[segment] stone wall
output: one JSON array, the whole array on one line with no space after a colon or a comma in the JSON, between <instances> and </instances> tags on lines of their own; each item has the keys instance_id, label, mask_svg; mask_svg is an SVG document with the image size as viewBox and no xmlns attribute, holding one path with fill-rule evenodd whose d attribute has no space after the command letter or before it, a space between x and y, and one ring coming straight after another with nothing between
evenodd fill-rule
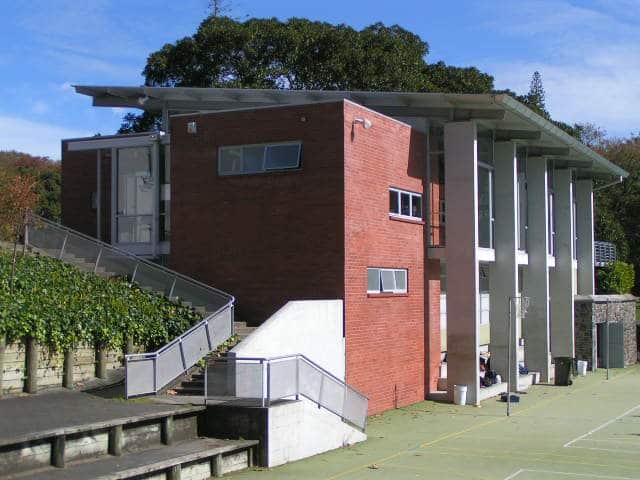
<instances>
[{"instance_id":1,"label":"stone wall","mask_svg":"<svg viewBox=\"0 0 640 480\"><path fill-rule=\"evenodd\" d=\"M0 361L1 389L0 394L16 394L23 391L26 375L26 346L20 342L6 345ZM38 368L37 383L39 389L61 387L63 380L63 364L64 357L62 353L51 352L46 348L40 347L38 357ZM83 345L74 350L74 358L73 377L74 383L82 382L95 377L96 367L96 354L94 348L87 345ZM107 371L123 367L123 353L116 351L108 351L106 355Z\"/></svg>"},{"instance_id":2,"label":"stone wall","mask_svg":"<svg viewBox=\"0 0 640 480\"><path fill-rule=\"evenodd\" d=\"M631 295L595 295L591 296L575 296L575 340L576 358L580 360L587 360L591 370L593 359L597 357L596 324L605 323L608 314L611 323L618 322L623 323L624 337L625 365L635 364L638 359L637 328L636 321L636 303L638 299ZM606 302L609 302L608 310Z\"/></svg>"}]
</instances>

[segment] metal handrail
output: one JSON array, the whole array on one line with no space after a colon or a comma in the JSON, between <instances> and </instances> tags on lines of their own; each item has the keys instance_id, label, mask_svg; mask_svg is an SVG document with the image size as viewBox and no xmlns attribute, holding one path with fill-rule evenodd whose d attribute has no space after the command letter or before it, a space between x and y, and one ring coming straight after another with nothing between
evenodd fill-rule
<instances>
[{"instance_id":1,"label":"metal handrail","mask_svg":"<svg viewBox=\"0 0 640 480\"><path fill-rule=\"evenodd\" d=\"M185 281L216 293L220 295L228 297L232 303L235 303L235 297L228 293L206 284L159 264L155 263L144 258L131 253L118 247L65 226L33 213L30 215L38 221L80 237L86 240L97 244L104 248L115 252L144 264L154 269L162 271L172 277L177 277Z\"/></svg>"},{"instance_id":2,"label":"metal handrail","mask_svg":"<svg viewBox=\"0 0 640 480\"><path fill-rule=\"evenodd\" d=\"M324 381L324 377L327 377L341 386L349 390L368 403L369 398L365 395L307 357L302 354L292 354L270 357L239 357L231 356L224 359L215 359L218 361L247 362L258 363L262 366L264 376L264 369L266 366L266 392L262 390L261 398L262 402L262 406L269 405L272 400L276 400L281 397L273 399L271 397L270 383L271 371L270 367L273 362L288 360L294 360L303 361L308 365L323 375L321 385ZM317 400L305 394L300 388L300 378L298 377L295 392L290 395L297 398L301 395L332 413L338 416L344 421L351 423L364 431L365 426L356 424L351 420L344 416L342 412L335 411L330 405L321 403L322 395L320 392ZM208 396L206 375L208 375L205 371L205 398L209 397ZM264 378L260 381L264 383ZM366 419L366 410L364 414Z\"/></svg>"},{"instance_id":3,"label":"metal handrail","mask_svg":"<svg viewBox=\"0 0 640 480\"><path fill-rule=\"evenodd\" d=\"M227 340L233 333L233 308L235 301L235 297L227 293L172 270L102 241L34 214L31 218L51 229L64 233L62 244L57 255L60 260L64 260L65 248L68 252L67 241L73 235L95 246L98 250L92 272L96 272L104 252L114 253L117 257L132 260L133 268L131 275L131 283L136 282L136 274L140 265L162 275L163 280L172 285L168 296L172 296L177 279L205 293L205 306L223 304L214 311L209 313L199 322L155 352L129 354L125 355L125 380L126 396L156 393L169 382L193 366L193 350L189 351L190 360L188 363L183 343L200 330L201 335L199 339L201 344L206 344L210 351L219 345L214 343L209 328L216 328L218 333L222 332ZM177 346L179 347L181 359L181 366L178 370L174 362L169 370L172 378L167 378L166 373L161 386L159 380L160 374L158 365L164 353ZM153 387L146 386L135 389L132 394L129 390L129 383L140 379L131 377L130 373L131 363L142 362L151 362L152 372L144 371L137 374L148 376L147 382L152 383ZM180 297L181 299L194 305L201 304L201 299L189 298L188 294ZM29 242L29 227L25 232L25 245L31 245L38 248L37 243ZM226 317L216 318L229 309L229 324L225 321ZM200 356L201 350L196 349L196 353Z\"/></svg>"}]
</instances>

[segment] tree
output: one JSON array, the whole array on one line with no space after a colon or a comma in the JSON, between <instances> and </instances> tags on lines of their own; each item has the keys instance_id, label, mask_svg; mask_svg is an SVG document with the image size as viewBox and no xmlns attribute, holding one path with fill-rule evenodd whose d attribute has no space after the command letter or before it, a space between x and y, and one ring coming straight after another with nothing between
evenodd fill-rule
<instances>
[{"instance_id":1,"label":"tree","mask_svg":"<svg viewBox=\"0 0 640 480\"><path fill-rule=\"evenodd\" d=\"M38 196L36 192L36 182L34 179L24 175L20 175L10 176L6 171L0 171L0 232L4 238L11 240L13 245L12 265L10 279L10 293L13 295L15 274L15 270L17 259L17 246L21 236L25 235L25 229L29 219L29 214L36 207L38 200Z\"/></svg>"},{"instance_id":2,"label":"tree","mask_svg":"<svg viewBox=\"0 0 640 480\"><path fill-rule=\"evenodd\" d=\"M542 82L541 74L537 71L535 71L532 76L528 93L522 98L523 103L547 119L551 118L546 108L546 94Z\"/></svg>"},{"instance_id":3,"label":"tree","mask_svg":"<svg viewBox=\"0 0 640 480\"><path fill-rule=\"evenodd\" d=\"M295 17L284 22L277 19L250 19L242 22L214 13L202 22L195 34L166 45L149 56L143 74L147 86L164 86L293 89L437 92L488 93L493 90L493 77L473 67L463 68L449 66L443 63L429 64L424 60L429 52L428 43L415 34L397 25L387 26L378 22L361 30L342 24L335 25ZM146 112L140 115L127 114L119 132L132 132L157 127L157 115Z\"/></svg>"}]
</instances>

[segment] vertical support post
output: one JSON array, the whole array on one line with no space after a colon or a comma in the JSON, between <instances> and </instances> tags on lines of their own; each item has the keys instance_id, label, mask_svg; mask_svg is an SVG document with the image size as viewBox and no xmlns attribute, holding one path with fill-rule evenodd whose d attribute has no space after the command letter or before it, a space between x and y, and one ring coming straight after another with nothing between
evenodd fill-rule
<instances>
[{"instance_id":1,"label":"vertical support post","mask_svg":"<svg viewBox=\"0 0 640 480\"><path fill-rule=\"evenodd\" d=\"M29 336L26 340L26 370L25 393L37 393L38 388L37 373L38 372L39 348L38 344L35 338Z\"/></svg>"},{"instance_id":2,"label":"vertical support post","mask_svg":"<svg viewBox=\"0 0 640 480\"><path fill-rule=\"evenodd\" d=\"M475 404L479 401L479 320L478 219L477 142L476 125L473 121L446 123L444 129L445 157L445 195L447 214L447 238L456 240L448 242L446 247L448 284L447 307L448 385L448 397L452 402L454 385L467 385L468 403Z\"/></svg>"},{"instance_id":3,"label":"vertical support post","mask_svg":"<svg viewBox=\"0 0 640 480\"><path fill-rule=\"evenodd\" d=\"M554 357L575 357L574 336L574 306L575 278L573 274L573 239L574 233L572 215L573 205L572 182L572 171L568 169L558 169L554 171L555 199L556 243L555 266L550 273L551 309L551 352Z\"/></svg>"},{"instance_id":4,"label":"vertical support post","mask_svg":"<svg viewBox=\"0 0 640 480\"><path fill-rule=\"evenodd\" d=\"M74 351L72 347L64 352L64 359L63 372L64 370L63 379L63 387L71 389L73 388L73 380L74 358Z\"/></svg>"},{"instance_id":5,"label":"vertical support post","mask_svg":"<svg viewBox=\"0 0 640 480\"><path fill-rule=\"evenodd\" d=\"M301 359L299 356L296 356L296 394L295 396L296 400L299 400L300 386L300 370L299 366Z\"/></svg>"},{"instance_id":6,"label":"vertical support post","mask_svg":"<svg viewBox=\"0 0 640 480\"><path fill-rule=\"evenodd\" d=\"M123 438L123 425L116 425L111 427L109 431L108 444L108 450L109 454L115 456L119 456L122 454Z\"/></svg>"},{"instance_id":7,"label":"vertical support post","mask_svg":"<svg viewBox=\"0 0 640 480\"><path fill-rule=\"evenodd\" d=\"M160 155L159 150L161 146L159 139L150 146L151 159L154 197L153 195L153 221L151 230L152 234L152 254L154 258L158 254L159 234L159 202L160 194L159 161L159 157Z\"/></svg>"},{"instance_id":8,"label":"vertical support post","mask_svg":"<svg viewBox=\"0 0 640 480\"><path fill-rule=\"evenodd\" d=\"M107 375L106 374L107 369L106 366L106 349L104 345L100 344L96 344L95 349L95 359L96 363L95 370L95 376L101 379L105 379Z\"/></svg>"},{"instance_id":9,"label":"vertical support post","mask_svg":"<svg viewBox=\"0 0 640 480\"><path fill-rule=\"evenodd\" d=\"M51 448L51 464L55 467L64 468L65 464L65 450L66 440L65 435L60 435L55 437L52 441Z\"/></svg>"},{"instance_id":10,"label":"vertical support post","mask_svg":"<svg viewBox=\"0 0 640 480\"><path fill-rule=\"evenodd\" d=\"M94 265L93 271L94 275L97 271L101 257L103 252L103 248L100 248Z\"/></svg>"},{"instance_id":11,"label":"vertical support post","mask_svg":"<svg viewBox=\"0 0 640 480\"><path fill-rule=\"evenodd\" d=\"M321 379L318 396L318 400L317 405L319 410L321 407L323 390L324 388L324 380L325 376L323 375L321 375Z\"/></svg>"},{"instance_id":12,"label":"vertical support post","mask_svg":"<svg viewBox=\"0 0 640 480\"><path fill-rule=\"evenodd\" d=\"M270 406L271 402L271 364L268 360L267 363L267 406Z\"/></svg>"},{"instance_id":13,"label":"vertical support post","mask_svg":"<svg viewBox=\"0 0 640 480\"><path fill-rule=\"evenodd\" d=\"M265 401L264 382L265 378L264 371L264 360L262 359L260 360L261 374L261 406L265 408Z\"/></svg>"},{"instance_id":14,"label":"vertical support post","mask_svg":"<svg viewBox=\"0 0 640 480\"><path fill-rule=\"evenodd\" d=\"M4 335L0 335L0 399L3 395L3 387L4 367L4 360L6 345L6 339Z\"/></svg>"},{"instance_id":15,"label":"vertical support post","mask_svg":"<svg viewBox=\"0 0 640 480\"><path fill-rule=\"evenodd\" d=\"M111 203L110 219L111 229L110 236L111 244L117 244L118 242L117 234L118 208L118 148L111 148Z\"/></svg>"},{"instance_id":16,"label":"vertical support post","mask_svg":"<svg viewBox=\"0 0 640 480\"><path fill-rule=\"evenodd\" d=\"M518 198L516 144L512 142L498 142L494 146L495 184L495 261L490 268L490 336L491 368L502 375L505 380L517 390L518 380L517 355L515 355L519 335L517 325L512 325L512 299L518 295L518 267L517 263L518 237L518 213L519 209Z\"/></svg>"},{"instance_id":17,"label":"vertical support post","mask_svg":"<svg viewBox=\"0 0 640 480\"><path fill-rule=\"evenodd\" d=\"M222 460L222 456L221 454L217 454L212 458L211 463L211 473L213 477L218 478L222 477L223 475Z\"/></svg>"},{"instance_id":18,"label":"vertical support post","mask_svg":"<svg viewBox=\"0 0 640 480\"><path fill-rule=\"evenodd\" d=\"M58 259L60 260L63 258L64 252L68 238L69 234L68 231L65 235L60 251L58 255Z\"/></svg>"},{"instance_id":19,"label":"vertical support post","mask_svg":"<svg viewBox=\"0 0 640 480\"><path fill-rule=\"evenodd\" d=\"M139 262L137 262L134 267L134 268L131 279L131 283L134 283L137 272L139 266Z\"/></svg>"},{"instance_id":20,"label":"vertical support post","mask_svg":"<svg viewBox=\"0 0 640 480\"><path fill-rule=\"evenodd\" d=\"M174 417L171 415L162 418L161 431L161 439L162 443L166 445L170 445L173 443L174 435Z\"/></svg>"},{"instance_id":21,"label":"vertical support post","mask_svg":"<svg viewBox=\"0 0 640 480\"><path fill-rule=\"evenodd\" d=\"M98 148L96 159L96 238L100 240L101 239L102 206L101 196L102 172L101 164L102 156L102 151Z\"/></svg>"},{"instance_id":22,"label":"vertical support post","mask_svg":"<svg viewBox=\"0 0 640 480\"><path fill-rule=\"evenodd\" d=\"M528 157L526 164L529 226L528 233L528 265L525 271L524 295L530 298L530 304L526 319L523 323L523 335L525 339L525 361L530 371L540 371L542 382L550 382L550 334L549 311L549 235L549 209L548 176L553 172L547 172L547 160L543 157Z\"/></svg>"},{"instance_id":23,"label":"vertical support post","mask_svg":"<svg viewBox=\"0 0 640 480\"><path fill-rule=\"evenodd\" d=\"M167 480L181 480L181 475L182 471L181 464L176 464L178 465L171 466L167 471L166 476Z\"/></svg>"},{"instance_id":24,"label":"vertical support post","mask_svg":"<svg viewBox=\"0 0 640 480\"><path fill-rule=\"evenodd\" d=\"M576 213L577 259L578 278L577 285L577 293L580 295L593 295L595 290L594 267L594 239L593 202L592 179L575 181L576 195Z\"/></svg>"}]
</instances>

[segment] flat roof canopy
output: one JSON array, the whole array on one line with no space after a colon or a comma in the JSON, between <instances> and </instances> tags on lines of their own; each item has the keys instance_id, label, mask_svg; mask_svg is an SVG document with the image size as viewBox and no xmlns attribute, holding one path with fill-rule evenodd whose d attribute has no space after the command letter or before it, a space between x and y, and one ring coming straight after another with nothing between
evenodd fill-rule
<instances>
[{"instance_id":1,"label":"flat roof canopy","mask_svg":"<svg viewBox=\"0 0 640 480\"><path fill-rule=\"evenodd\" d=\"M455 121L475 119L496 130L496 138L504 140L512 139L527 145L531 155L546 156L588 175L612 177L627 177L628 173L563 131L510 96L503 94L467 94L388 92L334 91L165 87L75 86L76 92L92 97L94 106L137 108L150 111L189 112L214 112L283 105L295 105L334 101L349 100L386 115L398 117L424 117L436 120Z\"/></svg>"}]
</instances>

